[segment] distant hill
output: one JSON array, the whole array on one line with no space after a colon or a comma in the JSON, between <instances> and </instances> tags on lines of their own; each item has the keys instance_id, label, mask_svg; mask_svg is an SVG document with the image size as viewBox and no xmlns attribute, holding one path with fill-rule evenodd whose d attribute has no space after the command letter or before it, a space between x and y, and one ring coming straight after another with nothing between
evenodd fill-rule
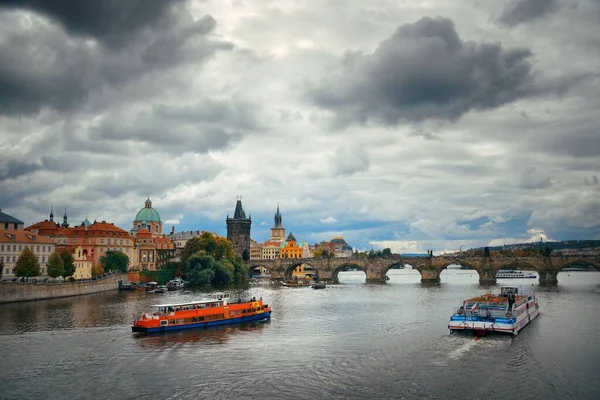
<instances>
[{"instance_id":1,"label":"distant hill","mask_svg":"<svg viewBox=\"0 0 600 400\"><path fill-rule=\"evenodd\" d=\"M500 246L496 246L490 247L490 250L515 249L537 247L544 247L548 248L552 250L559 249L580 249L600 247L600 240L566 240L564 241L533 242L530 242L506 245ZM484 249L482 247L478 249Z\"/></svg>"}]
</instances>

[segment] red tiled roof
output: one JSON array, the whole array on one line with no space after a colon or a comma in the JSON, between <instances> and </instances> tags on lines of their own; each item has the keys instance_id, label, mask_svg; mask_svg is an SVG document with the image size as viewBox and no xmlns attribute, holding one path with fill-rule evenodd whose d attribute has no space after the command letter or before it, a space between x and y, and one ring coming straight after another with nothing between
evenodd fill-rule
<instances>
[{"instance_id":1,"label":"red tiled roof","mask_svg":"<svg viewBox=\"0 0 600 400\"><path fill-rule=\"evenodd\" d=\"M25 230L4 230L0 232L0 242L5 243L24 243L47 244L54 244L54 242L48 238L38 234L36 235L29 231Z\"/></svg>"}]
</instances>

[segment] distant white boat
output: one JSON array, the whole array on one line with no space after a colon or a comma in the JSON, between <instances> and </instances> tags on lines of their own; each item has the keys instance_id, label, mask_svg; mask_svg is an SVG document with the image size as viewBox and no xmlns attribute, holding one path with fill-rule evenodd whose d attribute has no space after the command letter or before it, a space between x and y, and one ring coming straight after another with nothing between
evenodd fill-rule
<instances>
[{"instance_id":1,"label":"distant white boat","mask_svg":"<svg viewBox=\"0 0 600 400\"><path fill-rule=\"evenodd\" d=\"M535 273L527 271L513 270L501 270L497 272L496 277L498 279L511 279L520 278L522 279L537 278L537 275Z\"/></svg>"}]
</instances>

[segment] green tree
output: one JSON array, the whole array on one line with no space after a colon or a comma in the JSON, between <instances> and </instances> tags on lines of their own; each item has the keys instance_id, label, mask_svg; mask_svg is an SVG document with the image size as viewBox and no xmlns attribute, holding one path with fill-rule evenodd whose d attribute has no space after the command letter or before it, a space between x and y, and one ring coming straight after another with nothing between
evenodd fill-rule
<instances>
[{"instance_id":1,"label":"green tree","mask_svg":"<svg viewBox=\"0 0 600 400\"><path fill-rule=\"evenodd\" d=\"M228 284L233 282L242 283L247 280L247 269L241 257L235 255L231 242L225 238L206 232L205 232L198 237L188 240L181 254L181 271L186 274L188 280L195 284Z\"/></svg>"},{"instance_id":2,"label":"green tree","mask_svg":"<svg viewBox=\"0 0 600 400\"><path fill-rule=\"evenodd\" d=\"M195 284L212 284L215 276L215 261L211 256L204 254L195 254L187 259L187 278L190 283Z\"/></svg>"},{"instance_id":3,"label":"green tree","mask_svg":"<svg viewBox=\"0 0 600 400\"><path fill-rule=\"evenodd\" d=\"M47 272L50 277L55 278L59 277L64 275L64 262L60 254L54 251L49 257L47 265Z\"/></svg>"},{"instance_id":4,"label":"green tree","mask_svg":"<svg viewBox=\"0 0 600 400\"><path fill-rule=\"evenodd\" d=\"M40 275L40 267L37 258L33 252L29 247L25 247L17 260L14 273L18 277L32 277Z\"/></svg>"},{"instance_id":5,"label":"green tree","mask_svg":"<svg viewBox=\"0 0 600 400\"><path fill-rule=\"evenodd\" d=\"M233 263L234 271L234 282L237 283L242 283L246 281L248 277L248 271L246 266L242 261L240 257L236 257L236 258Z\"/></svg>"},{"instance_id":6,"label":"green tree","mask_svg":"<svg viewBox=\"0 0 600 400\"><path fill-rule=\"evenodd\" d=\"M60 251L60 255L63 261L63 272L62 276L65 278L69 277L74 275L75 271L75 267L73 255L71 252L65 249L65 250Z\"/></svg>"},{"instance_id":7,"label":"green tree","mask_svg":"<svg viewBox=\"0 0 600 400\"><path fill-rule=\"evenodd\" d=\"M202 244L199 238L195 237L188 240L185 246L181 251L180 259L181 263L184 268L188 265L188 259L192 256L196 254L203 249Z\"/></svg>"},{"instance_id":8,"label":"green tree","mask_svg":"<svg viewBox=\"0 0 600 400\"><path fill-rule=\"evenodd\" d=\"M387 258L391 257L392 255L391 249L390 248L386 248L382 250L381 255L382 257Z\"/></svg>"},{"instance_id":9,"label":"green tree","mask_svg":"<svg viewBox=\"0 0 600 400\"><path fill-rule=\"evenodd\" d=\"M129 259L127 255L119 251L112 250L108 250L104 256L100 257L100 262L105 272L106 271L118 271L123 273L127 272L129 265Z\"/></svg>"}]
</instances>

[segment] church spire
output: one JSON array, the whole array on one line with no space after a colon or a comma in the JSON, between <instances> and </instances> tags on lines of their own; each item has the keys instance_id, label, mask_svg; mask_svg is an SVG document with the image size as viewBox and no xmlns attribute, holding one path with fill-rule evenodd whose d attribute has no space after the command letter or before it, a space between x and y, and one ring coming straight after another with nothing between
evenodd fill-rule
<instances>
[{"instance_id":1,"label":"church spire","mask_svg":"<svg viewBox=\"0 0 600 400\"><path fill-rule=\"evenodd\" d=\"M245 211L244 211L241 200L241 197L238 197L234 214L233 218L236 219L246 219Z\"/></svg>"},{"instance_id":2,"label":"church spire","mask_svg":"<svg viewBox=\"0 0 600 400\"><path fill-rule=\"evenodd\" d=\"M50 221L52 222L54 221L53 206L51 203L51 209L49 217L50 217Z\"/></svg>"},{"instance_id":3,"label":"church spire","mask_svg":"<svg viewBox=\"0 0 600 400\"><path fill-rule=\"evenodd\" d=\"M67 221L67 209L65 206L65 213L64 213L62 226L63 228L67 228L69 225Z\"/></svg>"},{"instance_id":4,"label":"church spire","mask_svg":"<svg viewBox=\"0 0 600 400\"><path fill-rule=\"evenodd\" d=\"M282 217L280 213L279 204L278 202L277 206L277 210L276 213L274 217L274 224L275 222L274 228L281 228L282 226Z\"/></svg>"}]
</instances>

